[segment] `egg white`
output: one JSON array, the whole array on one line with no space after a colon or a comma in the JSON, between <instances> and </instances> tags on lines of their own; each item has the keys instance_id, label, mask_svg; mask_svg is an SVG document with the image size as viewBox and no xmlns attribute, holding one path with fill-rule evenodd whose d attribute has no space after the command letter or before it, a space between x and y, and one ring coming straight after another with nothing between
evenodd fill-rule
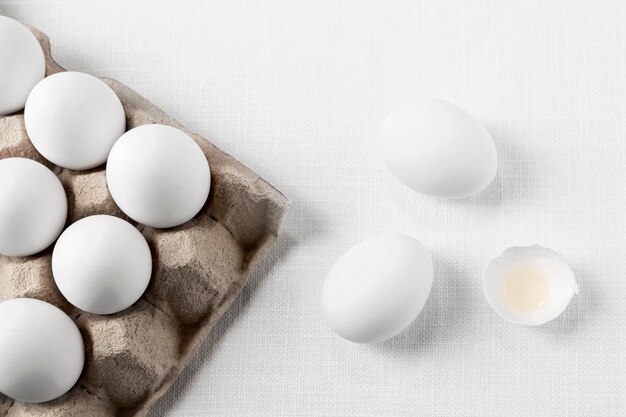
<instances>
[{"instance_id":1,"label":"egg white","mask_svg":"<svg viewBox=\"0 0 626 417\"><path fill-rule=\"evenodd\" d=\"M483 275L483 286L487 300L493 309L504 318L515 323L532 326L542 325L558 317L566 308L574 295L578 293L578 286L573 272L561 255L553 250L537 245L525 247L510 247L489 263ZM536 309L529 311L522 311L513 307L507 300L504 289L505 278L513 269L519 267L529 267L539 272L545 279L549 288L549 294L545 303Z\"/></svg>"}]
</instances>

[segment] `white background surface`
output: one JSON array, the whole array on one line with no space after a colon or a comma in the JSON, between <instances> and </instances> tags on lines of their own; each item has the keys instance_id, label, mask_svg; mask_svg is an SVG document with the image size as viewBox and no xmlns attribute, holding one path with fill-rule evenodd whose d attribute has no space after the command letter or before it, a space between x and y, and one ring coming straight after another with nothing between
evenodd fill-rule
<instances>
[{"instance_id":1,"label":"white background surface","mask_svg":"<svg viewBox=\"0 0 626 417\"><path fill-rule=\"evenodd\" d=\"M626 416L626 285L625 270L626 196L626 3L619 1L329 1L41 1L0 0L0 12L34 25L50 36L56 59L66 68L117 78L258 172L294 201L278 245L210 337L177 384L156 407L151 416L597 416ZM433 251L436 275L433 291L424 312L406 333L380 346L353 345L332 334L321 318L319 295L326 271L338 254L357 241L390 229L415 236ZM481 195L462 201L440 201L418 195L403 187L388 173L377 152L378 131L385 114L397 104L418 95L449 99L473 113L493 133L501 163L496 182ZM541 328L525 328L505 322L490 309L481 291L480 274L487 262L507 246L540 242L562 252L577 274L581 293L559 319Z\"/></svg>"}]
</instances>

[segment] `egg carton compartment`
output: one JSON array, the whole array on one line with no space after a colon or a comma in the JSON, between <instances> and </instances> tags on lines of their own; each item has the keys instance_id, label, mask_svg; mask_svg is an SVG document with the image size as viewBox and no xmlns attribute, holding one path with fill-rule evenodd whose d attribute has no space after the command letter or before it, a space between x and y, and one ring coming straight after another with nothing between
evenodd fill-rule
<instances>
[{"instance_id":1,"label":"egg carton compartment","mask_svg":"<svg viewBox=\"0 0 626 417\"><path fill-rule=\"evenodd\" d=\"M153 273L147 290L138 302L120 313L103 316L84 312L70 305L57 289L52 276L51 261L52 247L34 256L22 258L0 257L0 300L18 297L29 297L44 300L60 308L72 318L80 329L85 343L86 359L82 375L72 390L54 401L40 404L19 403L0 395L0 416L103 416L145 416L154 402L164 394L187 364L216 321L225 312L246 282L251 271L261 260L275 240L289 201L283 195L253 172L200 136L190 132L158 108L118 81L102 78L119 96L126 114L127 130L148 123L166 124L185 131L198 143L208 159L211 169L211 191L206 206L191 221L172 229L156 229L131 222L143 233L151 248L153 259ZM25 130L23 113L0 117L0 159L19 156L39 161L50 168L61 180L68 198L68 225L84 217L96 214L108 214L129 220L115 204L107 188L104 167L86 171L72 171L55 166L43 158L32 145ZM37 30L31 29L41 44L46 58L46 76L65 70L51 58L48 38Z\"/></svg>"}]
</instances>

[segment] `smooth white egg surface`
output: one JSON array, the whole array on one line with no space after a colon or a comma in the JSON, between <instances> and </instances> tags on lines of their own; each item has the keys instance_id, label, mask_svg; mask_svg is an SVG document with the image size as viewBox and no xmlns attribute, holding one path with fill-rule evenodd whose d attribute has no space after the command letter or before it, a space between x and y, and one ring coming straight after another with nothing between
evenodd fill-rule
<instances>
[{"instance_id":1,"label":"smooth white egg surface","mask_svg":"<svg viewBox=\"0 0 626 417\"><path fill-rule=\"evenodd\" d=\"M433 268L430 253L421 243L410 237L399 234L387 234L357 244L340 256L330 270L324 283L321 300L323 313L332 330L349 341L360 343L374 343L381 342L398 334L411 324L423 309L431 291L433 276Z\"/></svg>"},{"instance_id":2,"label":"smooth white egg surface","mask_svg":"<svg viewBox=\"0 0 626 417\"><path fill-rule=\"evenodd\" d=\"M84 363L84 346L82 337L75 323L62 311L56 307L43 301L26 298L19 298L0 302L0 372L0 392L18 401L37 403L49 401L61 396L71 389L78 379L82 371Z\"/></svg>"},{"instance_id":3,"label":"smooth white egg surface","mask_svg":"<svg viewBox=\"0 0 626 417\"><path fill-rule=\"evenodd\" d=\"M169 126L157 124L149 124L140 126L129 131L122 136L112 149L107 165L106 174L108 187L114 200L124 213L139 223L158 228L166 228L180 225L192 219L203 207L209 195L211 178L208 161L198 144L189 136L180 130Z\"/></svg>"},{"instance_id":4,"label":"smooth white egg surface","mask_svg":"<svg viewBox=\"0 0 626 417\"><path fill-rule=\"evenodd\" d=\"M140 298L149 284L152 270L152 259L149 247L145 239L137 229L127 222L114 216L96 215L81 219L68 227L59 238L54 249L52 259L52 268L54 279L60 291L67 300L75 306L85 311L96 314L110 314L118 312L130 306Z\"/></svg>"},{"instance_id":5,"label":"smooth white egg surface","mask_svg":"<svg viewBox=\"0 0 626 417\"><path fill-rule=\"evenodd\" d=\"M67 200L63 186L55 174L43 165L35 161L23 158L8 158L0 160L0 255L21 257L35 254L50 246L63 230L67 216Z\"/></svg>"},{"instance_id":6,"label":"smooth white egg surface","mask_svg":"<svg viewBox=\"0 0 626 417\"><path fill-rule=\"evenodd\" d=\"M47 159L57 165L74 170L86 170L104 164L115 141L124 133L126 124L123 106L114 91L104 82L90 75L78 72L60 72L46 78L37 84L28 97L25 108L25 124L27 132L35 148Z\"/></svg>"},{"instance_id":7,"label":"smooth white egg surface","mask_svg":"<svg viewBox=\"0 0 626 417\"><path fill-rule=\"evenodd\" d=\"M417 192L437 197L448 198L461 198L471 196L486 188L494 180L497 169L497 152L490 134L474 117L461 108L451 103L436 99L420 99L408 105L401 106L392 111L384 122L381 135L381 146L384 159L391 172L403 183Z\"/></svg>"},{"instance_id":8,"label":"smooth white egg surface","mask_svg":"<svg viewBox=\"0 0 626 417\"><path fill-rule=\"evenodd\" d=\"M525 247L513 247L508 249L489 263L483 275L483 287L488 301L494 310L503 317L515 323L534 326L543 324L558 317L565 309L574 295L578 293L578 288L574 274L562 256L553 250L537 245Z\"/></svg>"},{"instance_id":9,"label":"smooth white egg surface","mask_svg":"<svg viewBox=\"0 0 626 417\"><path fill-rule=\"evenodd\" d=\"M0 115L6 115L23 109L29 94L35 85L45 77L45 59L41 46L30 30L19 22L4 16L0 16Z\"/></svg>"}]
</instances>

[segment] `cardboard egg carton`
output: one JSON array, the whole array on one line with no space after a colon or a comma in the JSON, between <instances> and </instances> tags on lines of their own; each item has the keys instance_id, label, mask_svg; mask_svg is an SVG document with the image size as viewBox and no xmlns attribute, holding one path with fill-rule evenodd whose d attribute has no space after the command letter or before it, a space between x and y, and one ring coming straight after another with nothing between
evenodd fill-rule
<instances>
[{"instance_id":1,"label":"cardboard egg carton","mask_svg":"<svg viewBox=\"0 0 626 417\"><path fill-rule=\"evenodd\" d=\"M62 309L77 323L85 342L86 360L82 375L72 390L57 400L40 404L14 402L0 394L0 416L17 417L37 416L72 417L145 416L155 401L163 395L188 363L218 318L225 312L246 282L251 270L259 263L275 240L288 203L284 196L253 172L197 134L191 133L169 116L127 87L112 79L103 79L118 95L125 109L128 129L148 123L160 123L173 126L187 132L199 145L209 160L212 176L211 191L207 204L195 218L181 226L169 229L158 229L136 224L149 243L153 257L153 274L148 289L138 302L120 313L104 316L89 314L70 305L56 288L51 271L51 248L37 255L23 258L0 257L0 300L18 297L30 297L47 301ZM23 113L0 118L0 159L19 156L39 161L54 171L61 180L68 198L68 225L81 218L96 214L110 214L129 220L116 205L107 189L104 167L86 171L72 171L55 166L43 158L32 145L25 131ZM64 70L51 58L49 42L45 35L32 28L45 53L47 76Z\"/></svg>"}]
</instances>

